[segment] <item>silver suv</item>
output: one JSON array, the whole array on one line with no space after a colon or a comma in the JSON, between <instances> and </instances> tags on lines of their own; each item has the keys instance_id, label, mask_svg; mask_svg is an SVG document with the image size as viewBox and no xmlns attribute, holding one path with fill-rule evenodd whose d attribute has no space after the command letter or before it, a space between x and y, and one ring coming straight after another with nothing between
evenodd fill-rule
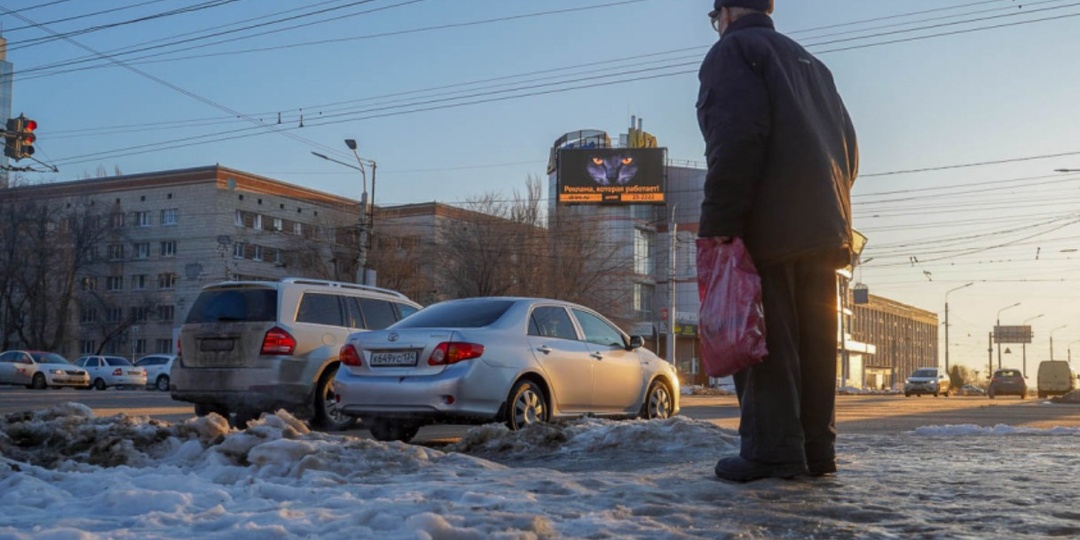
<instances>
[{"instance_id":1,"label":"silver suv","mask_svg":"<svg viewBox=\"0 0 1080 540\"><path fill-rule=\"evenodd\" d=\"M286 278L276 282L227 282L205 287L194 302L180 331L178 354L171 371L170 391L173 399L194 403L196 414L200 416L215 412L226 417L235 413L235 425L243 426L262 412L270 412L283 408L300 418L309 419L314 427L328 431L348 429L356 420L337 412L332 383L339 364L339 351L349 334L357 330L381 329L419 310L421 306L396 291L360 285L298 278Z\"/></svg>"},{"instance_id":2,"label":"silver suv","mask_svg":"<svg viewBox=\"0 0 1080 540\"><path fill-rule=\"evenodd\" d=\"M924 394L931 394L936 398L940 393L946 397L950 396L950 379L944 370L934 367L924 367L916 370L905 380L904 393L905 397L909 397L913 394L920 396Z\"/></svg>"}]
</instances>

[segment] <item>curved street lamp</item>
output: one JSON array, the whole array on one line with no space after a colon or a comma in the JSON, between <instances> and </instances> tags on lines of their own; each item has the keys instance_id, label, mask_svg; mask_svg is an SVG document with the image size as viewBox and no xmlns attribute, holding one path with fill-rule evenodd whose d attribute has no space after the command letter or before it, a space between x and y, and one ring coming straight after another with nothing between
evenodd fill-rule
<instances>
[{"instance_id":1,"label":"curved street lamp","mask_svg":"<svg viewBox=\"0 0 1080 540\"><path fill-rule=\"evenodd\" d=\"M949 312L948 295L952 292L968 287L974 284L974 282L969 282L964 285L948 290L945 294L945 371L947 375L949 372Z\"/></svg>"},{"instance_id":2,"label":"curved street lamp","mask_svg":"<svg viewBox=\"0 0 1080 540\"><path fill-rule=\"evenodd\" d=\"M1027 377L1026 372L1026 341L1022 345L1023 369L1022 371L1025 378ZM1022 324L1026 326L1028 322L1039 318L1044 316L1044 314L1040 314L1035 316L1028 319L1024 320Z\"/></svg>"}]
</instances>

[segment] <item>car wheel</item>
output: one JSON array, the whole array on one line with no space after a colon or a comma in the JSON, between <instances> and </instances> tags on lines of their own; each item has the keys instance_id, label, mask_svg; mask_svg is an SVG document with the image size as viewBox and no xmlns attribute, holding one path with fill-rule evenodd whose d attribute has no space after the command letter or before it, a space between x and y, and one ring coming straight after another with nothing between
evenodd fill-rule
<instances>
[{"instance_id":1,"label":"car wheel","mask_svg":"<svg viewBox=\"0 0 1080 540\"><path fill-rule=\"evenodd\" d=\"M101 378L97 378L94 382L94 388L102 391L107 389L107 385L103 379Z\"/></svg>"},{"instance_id":2,"label":"car wheel","mask_svg":"<svg viewBox=\"0 0 1080 540\"><path fill-rule=\"evenodd\" d=\"M943 397L950 397L951 393L950 390L946 390L943 395L945 396Z\"/></svg>"},{"instance_id":3,"label":"car wheel","mask_svg":"<svg viewBox=\"0 0 1080 540\"><path fill-rule=\"evenodd\" d=\"M229 418L229 413L228 409L222 406L203 403L196 403L194 406L194 411L197 417L204 417L212 413L216 413L227 419Z\"/></svg>"},{"instance_id":4,"label":"car wheel","mask_svg":"<svg viewBox=\"0 0 1080 540\"><path fill-rule=\"evenodd\" d=\"M256 420L260 417L260 413L256 411L250 411L240 410L235 412L234 417L230 418L226 413L225 417L230 420L230 426L242 430L247 428L249 422Z\"/></svg>"},{"instance_id":5,"label":"car wheel","mask_svg":"<svg viewBox=\"0 0 1080 540\"><path fill-rule=\"evenodd\" d=\"M314 414L311 424L317 429L329 432L346 430L355 426L356 418L342 413L337 406L336 395L334 391L333 382L337 370L336 366L326 370L316 386L314 398Z\"/></svg>"},{"instance_id":6,"label":"car wheel","mask_svg":"<svg viewBox=\"0 0 1080 540\"><path fill-rule=\"evenodd\" d=\"M44 375L41 373L37 373L33 376L31 384L27 388L38 390L43 390L47 388L47 382Z\"/></svg>"},{"instance_id":7,"label":"car wheel","mask_svg":"<svg viewBox=\"0 0 1080 540\"><path fill-rule=\"evenodd\" d=\"M409 442L415 437L421 427L418 422L377 418L370 421L368 428L374 439L385 442L394 441Z\"/></svg>"},{"instance_id":8,"label":"car wheel","mask_svg":"<svg viewBox=\"0 0 1080 540\"><path fill-rule=\"evenodd\" d=\"M157 378L155 386L158 391L167 392L169 389L170 378L166 375L162 375Z\"/></svg>"},{"instance_id":9,"label":"car wheel","mask_svg":"<svg viewBox=\"0 0 1080 540\"><path fill-rule=\"evenodd\" d=\"M904 395L906 397L910 397L911 394L905 392Z\"/></svg>"},{"instance_id":10,"label":"car wheel","mask_svg":"<svg viewBox=\"0 0 1080 540\"><path fill-rule=\"evenodd\" d=\"M995 395L993 391L989 391L987 395L988 395L989 399L994 399Z\"/></svg>"},{"instance_id":11,"label":"car wheel","mask_svg":"<svg viewBox=\"0 0 1080 540\"><path fill-rule=\"evenodd\" d=\"M656 380L651 383L640 413L641 417L647 419L665 419L671 417L673 406L672 397L668 388L663 382Z\"/></svg>"},{"instance_id":12,"label":"car wheel","mask_svg":"<svg viewBox=\"0 0 1080 540\"><path fill-rule=\"evenodd\" d=\"M939 395L939 393L938 392L934 392L933 395L936 399Z\"/></svg>"},{"instance_id":13,"label":"car wheel","mask_svg":"<svg viewBox=\"0 0 1080 540\"><path fill-rule=\"evenodd\" d=\"M518 430L530 424L540 422L547 422L551 416L547 407L544 392L535 382L524 380L517 383L509 397L509 407L507 417L507 425L512 430Z\"/></svg>"}]
</instances>

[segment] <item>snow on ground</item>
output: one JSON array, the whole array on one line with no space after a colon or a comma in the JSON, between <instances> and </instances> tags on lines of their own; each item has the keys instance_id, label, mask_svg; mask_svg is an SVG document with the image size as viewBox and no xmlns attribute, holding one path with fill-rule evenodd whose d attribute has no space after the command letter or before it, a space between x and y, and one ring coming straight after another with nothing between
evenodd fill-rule
<instances>
[{"instance_id":1,"label":"snow on ground","mask_svg":"<svg viewBox=\"0 0 1080 540\"><path fill-rule=\"evenodd\" d=\"M457 443L440 449L313 432L285 412L265 416L244 430L233 430L216 414L175 424L122 415L98 418L84 405L71 403L46 410L0 416L0 539L188 538L213 539L319 538L524 539L571 538L1035 538L1080 536L1080 451L1080 429L1035 430L1005 427L929 426L899 435L842 435L839 443L841 473L830 478L763 481L740 486L716 480L711 471L717 457L737 451L737 433L680 416L662 421L616 421L585 419L565 424L534 426L516 433L495 424L472 429Z\"/></svg>"}]
</instances>

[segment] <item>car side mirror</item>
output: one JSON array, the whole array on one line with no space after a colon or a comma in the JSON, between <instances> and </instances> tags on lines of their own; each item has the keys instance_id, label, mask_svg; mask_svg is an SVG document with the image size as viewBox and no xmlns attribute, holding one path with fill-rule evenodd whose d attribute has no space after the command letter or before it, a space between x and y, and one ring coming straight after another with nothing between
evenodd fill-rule
<instances>
[{"instance_id":1,"label":"car side mirror","mask_svg":"<svg viewBox=\"0 0 1080 540\"><path fill-rule=\"evenodd\" d=\"M631 350L643 347L645 342L643 337L639 335L635 335L630 337L629 347Z\"/></svg>"}]
</instances>

